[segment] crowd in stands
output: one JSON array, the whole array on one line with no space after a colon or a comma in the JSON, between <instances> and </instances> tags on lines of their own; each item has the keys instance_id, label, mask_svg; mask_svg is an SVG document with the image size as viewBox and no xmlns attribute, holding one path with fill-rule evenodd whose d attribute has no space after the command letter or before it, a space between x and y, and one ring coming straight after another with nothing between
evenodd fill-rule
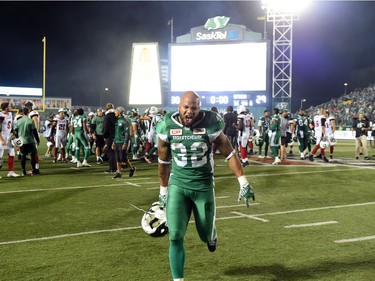
<instances>
[{"instance_id":1,"label":"crowd in stands","mask_svg":"<svg viewBox=\"0 0 375 281\"><path fill-rule=\"evenodd\" d=\"M368 120L373 121L375 120L375 83L365 88L361 89L356 89L353 91L336 99L333 99L327 102L317 106L308 108L307 111L311 114L316 113L319 108L323 108L330 111L330 114L334 116L336 121L336 124L343 127L351 127L354 118L357 118L360 113L364 114Z\"/></svg>"}]
</instances>

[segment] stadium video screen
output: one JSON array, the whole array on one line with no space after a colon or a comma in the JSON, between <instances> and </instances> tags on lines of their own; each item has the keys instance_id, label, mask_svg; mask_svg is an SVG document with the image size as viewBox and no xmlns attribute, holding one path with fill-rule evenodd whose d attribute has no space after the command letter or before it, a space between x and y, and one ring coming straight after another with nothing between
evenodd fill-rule
<instances>
[{"instance_id":1,"label":"stadium video screen","mask_svg":"<svg viewBox=\"0 0 375 281\"><path fill-rule=\"evenodd\" d=\"M236 91L266 91L267 63L267 42L252 42L250 43L204 44L198 44L190 45L180 44L170 45L170 74L171 92L180 92L188 90L213 92Z\"/></svg>"}]
</instances>

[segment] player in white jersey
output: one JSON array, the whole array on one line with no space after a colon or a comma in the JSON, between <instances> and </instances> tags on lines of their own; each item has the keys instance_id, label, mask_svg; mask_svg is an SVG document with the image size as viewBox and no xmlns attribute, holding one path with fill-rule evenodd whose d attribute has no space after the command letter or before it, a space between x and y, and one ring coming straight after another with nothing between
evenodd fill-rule
<instances>
[{"instance_id":1,"label":"player in white jersey","mask_svg":"<svg viewBox=\"0 0 375 281\"><path fill-rule=\"evenodd\" d=\"M39 134L40 128L39 118L39 114L38 112L34 110L34 103L31 101L29 100L25 102L24 106L29 108L30 110L29 114L28 115L34 122L37 133ZM35 155L35 162L36 160L34 175L36 175L40 174L39 167L39 159L38 152L36 152Z\"/></svg>"},{"instance_id":2,"label":"player in white jersey","mask_svg":"<svg viewBox=\"0 0 375 281\"><path fill-rule=\"evenodd\" d=\"M253 138L254 134L254 130L255 118L253 114L247 109L246 111L250 116L250 130L248 142L249 154L252 155L254 154L254 149L253 151L254 145Z\"/></svg>"},{"instance_id":3,"label":"player in white jersey","mask_svg":"<svg viewBox=\"0 0 375 281\"><path fill-rule=\"evenodd\" d=\"M62 107L58 112L58 115L56 115L53 121L53 127L54 127L56 131L55 136L55 141L54 156L53 163L56 163L59 150L60 148L61 150L61 161L65 163L65 148L67 141L67 137L69 128L68 127L69 123L68 120L65 115L65 111Z\"/></svg>"},{"instance_id":4,"label":"player in white jersey","mask_svg":"<svg viewBox=\"0 0 375 281\"><path fill-rule=\"evenodd\" d=\"M314 161L314 156L316 152L317 152L320 147L321 151L322 158L324 162L328 162L328 160L326 157L325 152L325 148L321 147L321 142L325 142L327 139L325 123L326 122L326 118L324 115L324 109L320 109L318 114L314 116L313 121L315 136L316 140L316 144L312 151L310 156L309 157L309 161Z\"/></svg>"},{"instance_id":5,"label":"player in white jersey","mask_svg":"<svg viewBox=\"0 0 375 281\"><path fill-rule=\"evenodd\" d=\"M242 166L245 167L249 166L249 164L247 154L247 146L250 135L251 128L253 127L251 115L248 114L244 105L240 105L237 109L238 116L237 117L237 123L236 127L238 130L238 145L240 149L240 155Z\"/></svg>"},{"instance_id":6,"label":"player in white jersey","mask_svg":"<svg viewBox=\"0 0 375 281\"><path fill-rule=\"evenodd\" d=\"M150 124L150 130L148 135L148 139L153 143L153 145L146 156L145 155L145 160L147 163L151 163L151 158L154 153L157 150L158 146L158 136L156 130L155 132L156 125L160 120L162 117L161 113L161 109L159 109L151 107L150 112L154 113ZM151 110L152 108L152 112Z\"/></svg>"},{"instance_id":7,"label":"player in white jersey","mask_svg":"<svg viewBox=\"0 0 375 281\"><path fill-rule=\"evenodd\" d=\"M326 117L325 128L327 139L330 149L330 153L329 158L332 159L333 159L334 146L336 143L336 141L334 137L334 133L336 129L335 120L334 116L330 116L328 110L325 110L324 115Z\"/></svg>"},{"instance_id":8,"label":"player in white jersey","mask_svg":"<svg viewBox=\"0 0 375 281\"><path fill-rule=\"evenodd\" d=\"M23 113L21 109L18 109L16 113L13 120L13 129L14 129L17 122L17 120L18 120L23 117ZM20 147L15 147L16 153L18 157L18 160L21 160L20 149Z\"/></svg>"},{"instance_id":9,"label":"player in white jersey","mask_svg":"<svg viewBox=\"0 0 375 281\"><path fill-rule=\"evenodd\" d=\"M48 118L49 119L46 119L43 125L43 138L44 136L47 141L46 143L47 149L45 156L48 157L52 157L52 148L54 147L53 138L52 140L53 130L52 125L54 117L53 113L52 115L51 113Z\"/></svg>"},{"instance_id":10,"label":"player in white jersey","mask_svg":"<svg viewBox=\"0 0 375 281\"><path fill-rule=\"evenodd\" d=\"M154 116L157 112L157 107L153 106L147 109L146 108L145 114L140 118L143 122L145 129L145 154L144 159L147 163L151 163L151 161L149 157L149 153L151 149L154 145L153 137L155 128L152 125L152 120Z\"/></svg>"},{"instance_id":11,"label":"player in white jersey","mask_svg":"<svg viewBox=\"0 0 375 281\"><path fill-rule=\"evenodd\" d=\"M14 172L14 162L15 150L10 141L11 136L13 129L12 125L13 123L13 119L10 107L8 102L1 103L0 122L0 133L1 131L0 138L0 169L3 164L3 156L6 149L8 153L8 172L7 177L19 177L19 175Z\"/></svg>"}]
</instances>

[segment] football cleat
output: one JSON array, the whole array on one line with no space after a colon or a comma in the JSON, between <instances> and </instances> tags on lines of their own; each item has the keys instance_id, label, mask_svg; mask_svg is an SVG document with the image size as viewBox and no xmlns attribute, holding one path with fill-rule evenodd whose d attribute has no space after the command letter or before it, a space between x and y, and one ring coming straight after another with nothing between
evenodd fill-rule
<instances>
[{"instance_id":1,"label":"football cleat","mask_svg":"<svg viewBox=\"0 0 375 281\"><path fill-rule=\"evenodd\" d=\"M166 214L164 208L161 207L159 202L154 202L148 210L142 217L141 222L142 229L149 235L153 237L161 237L167 234L168 232L168 228L166 224Z\"/></svg>"},{"instance_id":2,"label":"football cleat","mask_svg":"<svg viewBox=\"0 0 375 281\"><path fill-rule=\"evenodd\" d=\"M117 172L116 173L114 177L112 177L112 179L121 178L122 176L122 174Z\"/></svg>"},{"instance_id":3,"label":"football cleat","mask_svg":"<svg viewBox=\"0 0 375 281\"><path fill-rule=\"evenodd\" d=\"M136 169L137 168L134 167L130 168L129 175L129 177L133 177L135 173Z\"/></svg>"},{"instance_id":4,"label":"football cleat","mask_svg":"<svg viewBox=\"0 0 375 281\"><path fill-rule=\"evenodd\" d=\"M15 173L14 171L10 171L7 173L7 177L19 177L20 175Z\"/></svg>"},{"instance_id":5,"label":"football cleat","mask_svg":"<svg viewBox=\"0 0 375 281\"><path fill-rule=\"evenodd\" d=\"M216 250L217 246L217 239L216 237L213 241L207 242L207 246L209 251L212 252L214 252Z\"/></svg>"},{"instance_id":6,"label":"football cleat","mask_svg":"<svg viewBox=\"0 0 375 281\"><path fill-rule=\"evenodd\" d=\"M281 161L279 157L276 157L273 163L271 164L274 165L279 165L277 164L281 163Z\"/></svg>"}]
</instances>

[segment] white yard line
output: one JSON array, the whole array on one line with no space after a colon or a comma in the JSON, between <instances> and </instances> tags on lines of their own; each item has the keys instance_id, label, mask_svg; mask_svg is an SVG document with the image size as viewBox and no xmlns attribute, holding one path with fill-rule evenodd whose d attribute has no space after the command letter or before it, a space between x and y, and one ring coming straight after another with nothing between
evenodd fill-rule
<instances>
[{"instance_id":1,"label":"white yard line","mask_svg":"<svg viewBox=\"0 0 375 281\"><path fill-rule=\"evenodd\" d=\"M333 242L338 243L344 243L357 242L371 240L375 239L375 235L371 236L369 236L354 238L348 239L336 240Z\"/></svg>"},{"instance_id":2,"label":"white yard line","mask_svg":"<svg viewBox=\"0 0 375 281\"><path fill-rule=\"evenodd\" d=\"M343 205L329 206L325 207L311 208L301 209L278 212L275 212L259 214L255 214L252 216L265 216L280 215L294 213L304 212L315 211L331 209L336 209L340 208L353 207L362 206L371 205L375 204L375 202L365 202L367 203L362 203Z\"/></svg>"},{"instance_id":3,"label":"white yard line","mask_svg":"<svg viewBox=\"0 0 375 281\"><path fill-rule=\"evenodd\" d=\"M136 226L138 227L131 227L112 229L103 230L91 231L83 232L67 234L52 236L43 237L20 240L8 241L4 242L0 242L0 246L1 245L17 244L21 243L39 241L55 239L71 237L78 236L93 234L103 233L108 232L113 232L120 231L138 229L142 227L140 226Z\"/></svg>"},{"instance_id":4,"label":"white yard line","mask_svg":"<svg viewBox=\"0 0 375 281\"><path fill-rule=\"evenodd\" d=\"M22 193L33 192L52 191L82 189L89 188L106 187L126 185L123 183L116 183L114 184L88 185L87 186L65 187L50 188L42 189L19 190L5 191L0 192L0 195L3 194ZM256 174L248 175L249 178L256 177L264 177L284 175L296 175L301 174L322 173L336 171L340 171L357 170L358 168L353 169L347 169L327 170L319 171L297 172L293 172L285 174L285 172L281 173L263 174ZM129 183L133 181L152 179L144 177L142 178L132 178L126 179L126 183ZM139 185L160 184L156 181L154 182L141 182L133 183ZM215 181L216 180L231 178L236 178L233 176L223 176L221 177L215 177ZM158 187L146 188L150 190L159 189L159 185ZM105 176L107 174L101 173Z\"/></svg>"},{"instance_id":5,"label":"white yard line","mask_svg":"<svg viewBox=\"0 0 375 281\"><path fill-rule=\"evenodd\" d=\"M249 215L238 212L234 212L236 211L230 213L234 214L239 215L239 216L248 218L261 221L264 222L269 222L269 220L264 219L256 217L256 216Z\"/></svg>"},{"instance_id":6,"label":"white yard line","mask_svg":"<svg viewBox=\"0 0 375 281\"><path fill-rule=\"evenodd\" d=\"M286 173L285 171L278 173L270 173L256 174L252 174L250 173L245 176L251 179L254 177L263 177L278 176L283 175L281 176L296 175L303 174L322 173L326 173L342 171L343 172L353 170L358 170L358 168L352 168L350 169L334 169L330 170L330 169L314 171L310 170L305 172L290 172ZM216 177L213 179L217 180L231 178L235 179L235 176L231 175L232 176L222 176Z\"/></svg>"},{"instance_id":7,"label":"white yard line","mask_svg":"<svg viewBox=\"0 0 375 281\"><path fill-rule=\"evenodd\" d=\"M49 191L70 190L91 188L106 187L127 186L127 185L140 187L138 186L149 184L159 184L159 182L145 182L139 183L129 182L128 180L125 182L121 181L121 183L117 183L118 181L117 182L113 184L90 185L83 186L69 187L60 187L54 188L38 189L22 190L4 191L0 192L0 195L3 194L21 193L36 192ZM161 187L157 187L158 189Z\"/></svg>"},{"instance_id":8,"label":"white yard line","mask_svg":"<svg viewBox=\"0 0 375 281\"><path fill-rule=\"evenodd\" d=\"M325 225L334 224L339 223L336 221L327 221L323 222L310 223L302 224L296 224L284 226L284 228L298 228L311 227Z\"/></svg>"},{"instance_id":9,"label":"white yard line","mask_svg":"<svg viewBox=\"0 0 375 281\"><path fill-rule=\"evenodd\" d=\"M230 205L220 206L216 206L216 209L233 208L234 206L234 208L239 207L245 207L245 204L238 204L236 205ZM250 203L250 206L257 205L261 204L259 203Z\"/></svg>"},{"instance_id":10,"label":"white yard line","mask_svg":"<svg viewBox=\"0 0 375 281\"><path fill-rule=\"evenodd\" d=\"M245 218L243 217L262 221L266 222L267 220L259 218L259 216L275 215L292 213L301 212L330 209L349 207L363 206L375 204L375 202L369 202L365 203L353 204L348 205L332 206L318 208L314 208L298 210L294 210L283 212L264 213L264 214L249 215L241 213L233 212L237 216L233 216L217 218L216 220L223 220ZM0 242L0 246L5 245L23 243L29 242L40 241L55 239L71 237L76 236L80 236L92 234L96 234L108 232L124 231L129 230L140 229L142 226L136 226L132 227L129 227L113 229L100 230L84 232L75 233L44 237L19 240L8 241ZM375 236L368 236L370 237L355 238L365 240L375 239ZM344 242L334 242L339 243L345 243L347 240L337 240L340 241L346 241ZM347 241L350 242L355 242L353 241Z\"/></svg>"}]
</instances>

